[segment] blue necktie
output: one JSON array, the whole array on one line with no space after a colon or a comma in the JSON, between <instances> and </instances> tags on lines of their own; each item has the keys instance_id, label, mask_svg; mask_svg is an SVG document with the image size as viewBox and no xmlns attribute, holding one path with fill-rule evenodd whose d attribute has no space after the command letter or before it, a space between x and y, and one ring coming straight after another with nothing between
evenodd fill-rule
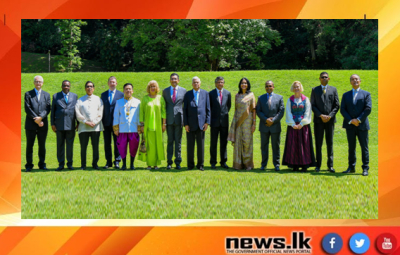
<instances>
[{"instance_id":1,"label":"blue necktie","mask_svg":"<svg viewBox=\"0 0 400 255\"><path fill-rule=\"evenodd\" d=\"M68 99L66 94L64 96L66 104L67 102L68 104Z\"/></svg>"},{"instance_id":2,"label":"blue necktie","mask_svg":"<svg viewBox=\"0 0 400 255\"><path fill-rule=\"evenodd\" d=\"M357 103L356 102L356 96L357 98L358 91L353 89L353 104Z\"/></svg>"},{"instance_id":3,"label":"blue necktie","mask_svg":"<svg viewBox=\"0 0 400 255\"><path fill-rule=\"evenodd\" d=\"M195 94L196 106L198 106L198 91L196 91Z\"/></svg>"},{"instance_id":4,"label":"blue necktie","mask_svg":"<svg viewBox=\"0 0 400 255\"><path fill-rule=\"evenodd\" d=\"M113 91L110 91L110 96L109 101L111 105L113 98Z\"/></svg>"}]
</instances>

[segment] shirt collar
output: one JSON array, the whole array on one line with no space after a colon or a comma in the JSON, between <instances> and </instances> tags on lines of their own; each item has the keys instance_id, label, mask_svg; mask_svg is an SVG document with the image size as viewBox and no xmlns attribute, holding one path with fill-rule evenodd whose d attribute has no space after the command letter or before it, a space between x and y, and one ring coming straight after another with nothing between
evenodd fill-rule
<instances>
[{"instance_id":1,"label":"shirt collar","mask_svg":"<svg viewBox=\"0 0 400 255\"><path fill-rule=\"evenodd\" d=\"M328 85L328 84L325 86L324 87L321 83L321 86L323 89L327 87Z\"/></svg>"},{"instance_id":2,"label":"shirt collar","mask_svg":"<svg viewBox=\"0 0 400 255\"><path fill-rule=\"evenodd\" d=\"M36 93L38 93L42 91L40 88L39 92L35 87L34 89Z\"/></svg>"},{"instance_id":3,"label":"shirt collar","mask_svg":"<svg viewBox=\"0 0 400 255\"><path fill-rule=\"evenodd\" d=\"M179 87L179 86L178 84L175 88L177 91ZM174 88L171 84L171 90L172 92Z\"/></svg>"},{"instance_id":4,"label":"shirt collar","mask_svg":"<svg viewBox=\"0 0 400 255\"><path fill-rule=\"evenodd\" d=\"M221 90L217 89L218 93L221 93L219 92L223 93L223 87Z\"/></svg>"},{"instance_id":5,"label":"shirt collar","mask_svg":"<svg viewBox=\"0 0 400 255\"><path fill-rule=\"evenodd\" d=\"M62 91L63 96L66 96L64 95L69 96L69 92L66 94Z\"/></svg>"},{"instance_id":6,"label":"shirt collar","mask_svg":"<svg viewBox=\"0 0 400 255\"><path fill-rule=\"evenodd\" d=\"M128 101L132 99L134 98L132 96L128 98L129 97L124 96L124 99Z\"/></svg>"},{"instance_id":7,"label":"shirt collar","mask_svg":"<svg viewBox=\"0 0 400 255\"><path fill-rule=\"evenodd\" d=\"M116 89L112 90L111 90L109 88L109 93L112 91L115 95Z\"/></svg>"},{"instance_id":8,"label":"shirt collar","mask_svg":"<svg viewBox=\"0 0 400 255\"><path fill-rule=\"evenodd\" d=\"M352 89L354 93L355 91L359 92L360 88L360 87L356 90Z\"/></svg>"},{"instance_id":9,"label":"shirt collar","mask_svg":"<svg viewBox=\"0 0 400 255\"><path fill-rule=\"evenodd\" d=\"M198 92L196 93L200 92L200 88L198 91L195 91L193 88L193 92L195 93Z\"/></svg>"}]
</instances>

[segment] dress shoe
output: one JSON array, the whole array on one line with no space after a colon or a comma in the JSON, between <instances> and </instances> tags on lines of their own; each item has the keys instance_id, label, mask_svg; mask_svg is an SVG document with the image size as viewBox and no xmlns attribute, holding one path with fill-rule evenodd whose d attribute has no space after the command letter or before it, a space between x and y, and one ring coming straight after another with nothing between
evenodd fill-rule
<instances>
[{"instance_id":1,"label":"dress shoe","mask_svg":"<svg viewBox=\"0 0 400 255\"><path fill-rule=\"evenodd\" d=\"M26 168L26 172L31 172L33 170L30 168Z\"/></svg>"},{"instance_id":2,"label":"dress shoe","mask_svg":"<svg viewBox=\"0 0 400 255\"><path fill-rule=\"evenodd\" d=\"M302 172L307 172L307 168L303 167L301 171Z\"/></svg>"},{"instance_id":3,"label":"dress shoe","mask_svg":"<svg viewBox=\"0 0 400 255\"><path fill-rule=\"evenodd\" d=\"M364 176L368 176L368 170L363 170L362 176L363 175Z\"/></svg>"},{"instance_id":4,"label":"dress shoe","mask_svg":"<svg viewBox=\"0 0 400 255\"><path fill-rule=\"evenodd\" d=\"M348 168L347 170L342 172L343 173L347 173L345 174L350 173L355 173L355 169Z\"/></svg>"},{"instance_id":5,"label":"dress shoe","mask_svg":"<svg viewBox=\"0 0 400 255\"><path fill-rule=\"evenodd\" d=\"M92 169L99 170L99 168L97 165L92 167L94 168Z\"/></svg>"},{"instance_id":6,"label":"dress shoe","mask_svg":"<svg viewBox=\"0 0 400 255\"><path fill-rule=\"evenodd\" d=\"M211 167L212 169L216 169L216 168L215 164L212 164Z\"/></svg>"},{"instance_id":7,"label":"dress shoe","mask_svg":"<svg viewBox=\"0 0 400 255\"><path fill-rule=\"evenodd\" d=\"M193 170L193 167L188 167L187 170Z\"/></svg>"},{"instance_id":8,"label":"dress shoe","mask_svg":"<svg viewBox=\"0 0 400 255\"><path fill-rule=\"evenodd\" d=\"M222 165L221 163L221 167L227 169L229 169L229 166L225 163L223 163Z\"/></svg>"},{"instance_id":9,"label":"dress shoe","mask_svg":"<svg viewBox=\"0 0 400 255\"><path fill-rule=\"evenodd\" d=\"M135 170L135 169L134 165L131 165L130 168L131 170Z\"/></svg>"},{"instance_id":10,"label":"dress shoe","mask_svg":"<svg viewBox=\"0 0 400 255\"><path fill-rule=\"evenodd\" d=\"M334 173L335 173L335 171L333 167L329 167L328 170L329 172Z\"/></svg>"},{"instance_id":11,"label":"dress shoe","mask_svg":"<svg viewBox=\"0 0 400 255\"><path fill-rule=\"evenodd\" d=\"M120 168L119 163L119 161L114 161L114 168L119 169ZM110 165L110 167L111 167L111 166Z\"/></svg>"},{"instance_id":12,"label":"dress shoe","mask_svg":"<svg viewBox=\"0 0 400 255\"><path fill-rule=\"evenodd\" d=\"M81 166L80 170L81 169L82 170L86 170L86 166Z\"/></svg>"},{"instance_id":13,"label":"dress shoe","mask_svg":"<svg viewBox=\"0 0 400 255\"><path fill-rule=\"evenodd\" d=\"M59 166L56 170L56 171L60 171L64 169L64 166Z\"/></svg>"},{"instance_id":14,"label":"dress shoe","mask_svg":"<svg viewBox=\"0 0 400 255\"><path fill-rule=\"evenodd\" d=\"M176 169L179 170L181 169L181 166L180 165L176 165ZM191 170L190 168L189 170Z\"/></svg>"},{"instance_id":15,"label":"dress shoe","mask_svg":"<svg viewBox=\"0 0 400 255\"><path fill-rule=\"evenodd\" d=\"M122 159L123 163L122 167L120 169L122 170L126 170L126 158Z\"/></svg>"},{"instance_id":16,"label":"dress shoe","mask_svg":"<svg viewBox=\"0 0 400 255\"><path fill-rule=\"evenodd\" d=\"M49 169L45 166L38 169L44 170L48 170Z\"/></svg>"},{"instance_id":17,"label":"dress shoe","mask_svg":"<svg viewBox=\"0 0 400 255\"><path fill-rule=\"evenodd\" d=\"M112 163L107 162L107 164L102 168L107 169L111 167L112 167Z\"/></svg>"},{"instance_id":18,"label":"dress shoe","mask_svg":"<svg viewBox=\"0 0 400 255\"><path fill-rule=\"evenodd\" d=\"M71 166L68 166L69 171L70 170L74 170L75 169Z\"/></svg>"},{"instance_id":19,"label":"dress shoe","mask_svg":"<svg viewBox=\"0 0 400 255\"><path fill-rule=\"evenodd\" d=\"M279 166L275 166L275 171L280 171L280 170Z\"/></svg>"},{"instance_id":20,"label":"dress shoe","mask_svg":"<svg viewBox=\"0 0 400 255\"><path fill-rule=\"evenodd\" d=\"M172 165L168 165L167 167L167 171L168 170L172 169Z\"/></svg>"},{"instance_id":21,"label":"dress shoe","mask_svg":"<svg viewBox=\"0 0 400 255\"><path fill-rule=\"evenodd\" d=\"M204 167L202 166L198 167L199 170L204 171Z\"/></svg>"},{"instance_id":22,"label":"dress shoe","mask_svg":"<svg viewBox=\"0 0 400 255\"><path fill-rule=\"evenodd\" d=\"M294 167L293 166L292 171L299 171L299 168L298 167Z\"/></svg>"},{"instance_id":23,"label":"dress shoe","mask_svg":"<svg viewBox=\"0 0 400 255\"><path fill-rule=\"evenodd\" d=\"M263 166L261 166L260 170L265 170L265 167Z\"/></svg>"},{"instance_id":24,"label":"dress shoe","mask_svg":"<svg viewBox=\"0 0 400 255\"><path fill-rule=\"evenodd\" d=\"M320 167L316 167L315 170L316 172L320 172Z\"/></svg>"}]
</instances>

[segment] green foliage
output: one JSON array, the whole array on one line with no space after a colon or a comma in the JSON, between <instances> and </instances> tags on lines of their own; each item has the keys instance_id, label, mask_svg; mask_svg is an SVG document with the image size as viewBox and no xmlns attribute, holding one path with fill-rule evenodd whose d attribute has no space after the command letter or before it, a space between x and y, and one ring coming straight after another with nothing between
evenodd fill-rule
<instances>
[{"instance_id":1,"label":"green foliage","mask_svg":"<svg viewBox=\"0 0 400 255\"><path fill-rule=\"evenodd\" d=\"M136 171L123 171L112 169L98 171L94 169L54 172L58 165L56 154L56 134L49 129L46 145L47 152L46 161L49 171L37 170L37 164L31 173L21 172L21 188L22 218L83 218L98 219L105 218L142 219L303 219L378 219L378 72L358 70L328 70L331 79L329 84L337 88L340 101L343 94L351 89L348 78L354 73L359 74L362 80L361 88L372 93L372 111L369 117L371 129L369 133L370 173L368 177L361 176L361 148L357 148L357 160L356 174L347 175L339 173L347 168L348 147L346 133L342 127L343 117L338 112L334 138L334 167L338 173L332 175L326 171L326 147L323 145L323 163L321 173L315 173L312 168L306 173L291 172L286 166L281 166L281 172L277 173L272 169L272 151L270 148L268 171L260 171L261 161L260 135L258 130L253 134L255 171L243 171L227 170L220 168L213 170L209 168L210 130L205 131L205 171L186 171L186 134L182 140L182 170L165 170L166 161L162 162L160 170L146 170L146 163L135 160ZM250 78L252 90L257 97L265 93L264 82L270 79L276 84L274 92L283 96L285 102L291 95L290 84L297 79L303 83L305 96L310 96L311 88L319 85L319 73L327 70L287 71L258 71L192 72L180 72L180 86L191 90L191 78L198 75L202 80L201 88L209 91L214 88L214 78L222 75L225 79L225 88L235 95L240 78L245 77ZM43 89L52 95L60 91L61 81L67 79L71 81L71 91L81 96L85 95L84 84L88 79L95 83L95 94L99 95L108 89L107 82L110 73L43 73L44 82ZM169 72L151 72L134 73L123 72L111 74L117 77L118 89L122 91L122 84L130 82L134 85L134 97L141 99L146 94L146 85L150 80L157 79L161 90L169 86ZM22 74L21 98L27 90L33 89L33 74ZM80 167L80 146L77 134L74 143L74 167ZM24 169L26 138L22 130L21 143L21 169ZM283 154L286 130L284 116L282 122L281 145L281 158ZM100 137L100 166L104 166L106 162L104 154L103 137ZM233 147L228 143L228 165L232 166ZM26 124L22 98L21 103L21 130ZM38 163L37 142L34 148L34 163ZM87 159L91 163L92 150L89 144ZM167 136L164 132L163 137L165 154ZM233 106L230 112L230 121L235 111Z\"/></svg>"},{"instance_id":2,"label":"green foliage","mask_svg":"<svg viewBox=\"0 0 400 255\"><path fill-rule=\"evenodd\" d=\"M29 19L31 20L21 20L21 27L22 51L25 51L37 53L46 53L50 50L51 54L56 54L58 50L61 46L61 38L54 20L43 19L35 20Z\"/></svg>"},{"instance_id":3,"label":"green foliage","mask_svg":"<svg viewBox=\"0 0 400 255\"><path fill-rule=\"evenodd\" d=\"M61 36L61 40L63 47L58 51L62 56L58 56L56 61L58 68L62 69L68 72L72 72L74 70L81 69L82 63L76 43L81 40L81 32L80 27L87 24L86 22L79 20L57 20L55 24L59 28Z\"/></svg>"}]
</instances>

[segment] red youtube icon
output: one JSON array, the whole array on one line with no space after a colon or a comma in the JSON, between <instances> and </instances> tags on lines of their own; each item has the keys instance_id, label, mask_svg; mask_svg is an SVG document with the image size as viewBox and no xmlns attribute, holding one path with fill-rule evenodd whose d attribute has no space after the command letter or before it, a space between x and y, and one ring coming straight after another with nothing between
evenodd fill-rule
<instances>
[{"instance_id":1,"label":"red youtube icon","mask_svg":"<svg viewBox=\"0 0 400 255\"><path fill-rule=\"evenodd\" d=\"M376 240L376 247L381 253L386 254L393 253L391 252L395 251L397 245L397 241L394 235L389 233L385 233L380 235L379 235Z\"/></svg>"}]
</instances>

